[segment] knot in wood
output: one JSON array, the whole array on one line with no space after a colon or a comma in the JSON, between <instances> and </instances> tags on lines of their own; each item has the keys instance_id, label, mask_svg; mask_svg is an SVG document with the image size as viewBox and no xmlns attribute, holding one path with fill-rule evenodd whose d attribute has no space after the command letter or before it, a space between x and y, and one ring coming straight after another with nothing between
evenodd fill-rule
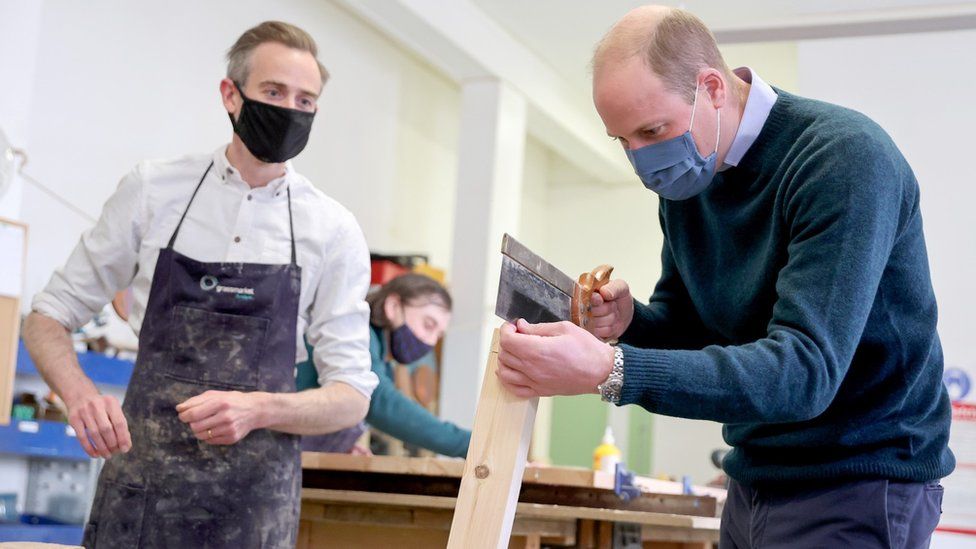
<instances>
[{"instance_id":1,"label":"knot in wood","mask_svg":"<svg viewBox=\"0 0 976 549\"><path fill-rule=\"evenodd\" d=\"M475 476L479 479L484 479L488 477L490 473L489 469L486 465L478 465L475 469Z\"/></svg>"}]
</instances>

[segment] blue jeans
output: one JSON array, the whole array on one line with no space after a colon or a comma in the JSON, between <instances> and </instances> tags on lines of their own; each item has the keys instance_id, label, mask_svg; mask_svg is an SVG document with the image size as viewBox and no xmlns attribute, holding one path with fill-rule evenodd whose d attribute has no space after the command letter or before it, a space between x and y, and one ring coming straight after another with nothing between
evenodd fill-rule
<instances>
[{"instance_id":1,"label":"blue jeans","mask_svg":"<svg viewBox=\"0 0 976 549\"><path fill-rule=\"evenodd\" d=\"M927 548L932 534L940 519L943 490L938 481L917 483L882 480L859 480L844 482L826 482L799 487L751 488L731 481L721 523L720 549L835 548Z\"/></svg>"}]
</instances>

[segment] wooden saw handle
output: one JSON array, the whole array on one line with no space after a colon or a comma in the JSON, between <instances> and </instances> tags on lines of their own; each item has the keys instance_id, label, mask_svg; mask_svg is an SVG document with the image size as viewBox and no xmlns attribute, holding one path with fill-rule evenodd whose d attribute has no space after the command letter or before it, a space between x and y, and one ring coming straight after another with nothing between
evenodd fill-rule
<instances>
[{"instance_id":1,"label":"wooden saw handle","mask_svg":"<svg viewBox=\"0 0 976 549\"><path fill-rule=\"evenodd\" d=\"M597 291L609 282L614 267L605 264L597 267L590 272L581 274L575 287L572 298L571 315L571 321L586 330L591 319L590 304L593 292Z\"/></svg>"}]
</instances>

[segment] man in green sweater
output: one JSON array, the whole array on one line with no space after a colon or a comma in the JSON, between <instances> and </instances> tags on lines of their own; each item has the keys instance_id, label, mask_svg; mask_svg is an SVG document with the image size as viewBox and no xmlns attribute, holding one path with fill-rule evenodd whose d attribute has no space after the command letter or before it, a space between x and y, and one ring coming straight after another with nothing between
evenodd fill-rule
<instances>
[{"instance_id":1,"label":"man in green sweater","mask_svg":"<svg viewBox=\"0 0 976 549\"><path fill-rule=\"evenodd\" d=\"M594 53L593 99L610 136L619 140L644 185L660 195L659 216L664 237L661 277L648 304L633 301L627 284L616 279L594 296L592 334L567 322L532 325L521 320L502 329L498 376L518 396L597 393L616 405L637 404L654 413L721 422L731 450L723 464L732 482L722 521L721 547L925 547L939 519L942 491L938 481L954 469L954 459L947 446L951 412L947 393L941 382L943 361L919 207L919 185L904 157L879 125L855 112L770 88L748 67L729 71L707 27L686 11L651 6L633 10L612 28ZM643 247L645 234L620 235Z\"/></svg>"}]
</instances>

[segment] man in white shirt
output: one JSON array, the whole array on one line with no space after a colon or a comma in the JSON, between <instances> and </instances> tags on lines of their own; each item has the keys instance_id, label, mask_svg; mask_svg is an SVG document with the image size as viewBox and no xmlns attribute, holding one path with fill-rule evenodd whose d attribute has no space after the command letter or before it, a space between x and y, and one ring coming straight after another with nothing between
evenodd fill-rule
<instances>
[{"instance_id":1,"label":"man in white shirt","mask_svg":"<svg viewBox=\"0 0 976 549\"><path fill-rule=\"evenodd\" d=\"M288 161L304 148L327 72L317 59L315 41L301 29L281 22L265 22L245 32L228 53L228 71L219 88L234 131L232 142L211 154L142 163L123 179L94 228L85 233L66 264L35 299L24 329L24 341L41 374L68 406L69 420L87 454L106 459L85 537L87 547L203 546L204 541L222 546L294 547L301 480L297 434L324 434L357 424L365 415L376 378L370 370L367 292L370 277L368 250L354 216L295 172ZM115 292L132 285L134 302L129 322L140 337L140 355L122 407L112 396L102 395L80 368L68 335L108 304ZM295 393L294 364L306 357L303 334L312 346L321 388Z\"/></svg>"}]
</instances>

